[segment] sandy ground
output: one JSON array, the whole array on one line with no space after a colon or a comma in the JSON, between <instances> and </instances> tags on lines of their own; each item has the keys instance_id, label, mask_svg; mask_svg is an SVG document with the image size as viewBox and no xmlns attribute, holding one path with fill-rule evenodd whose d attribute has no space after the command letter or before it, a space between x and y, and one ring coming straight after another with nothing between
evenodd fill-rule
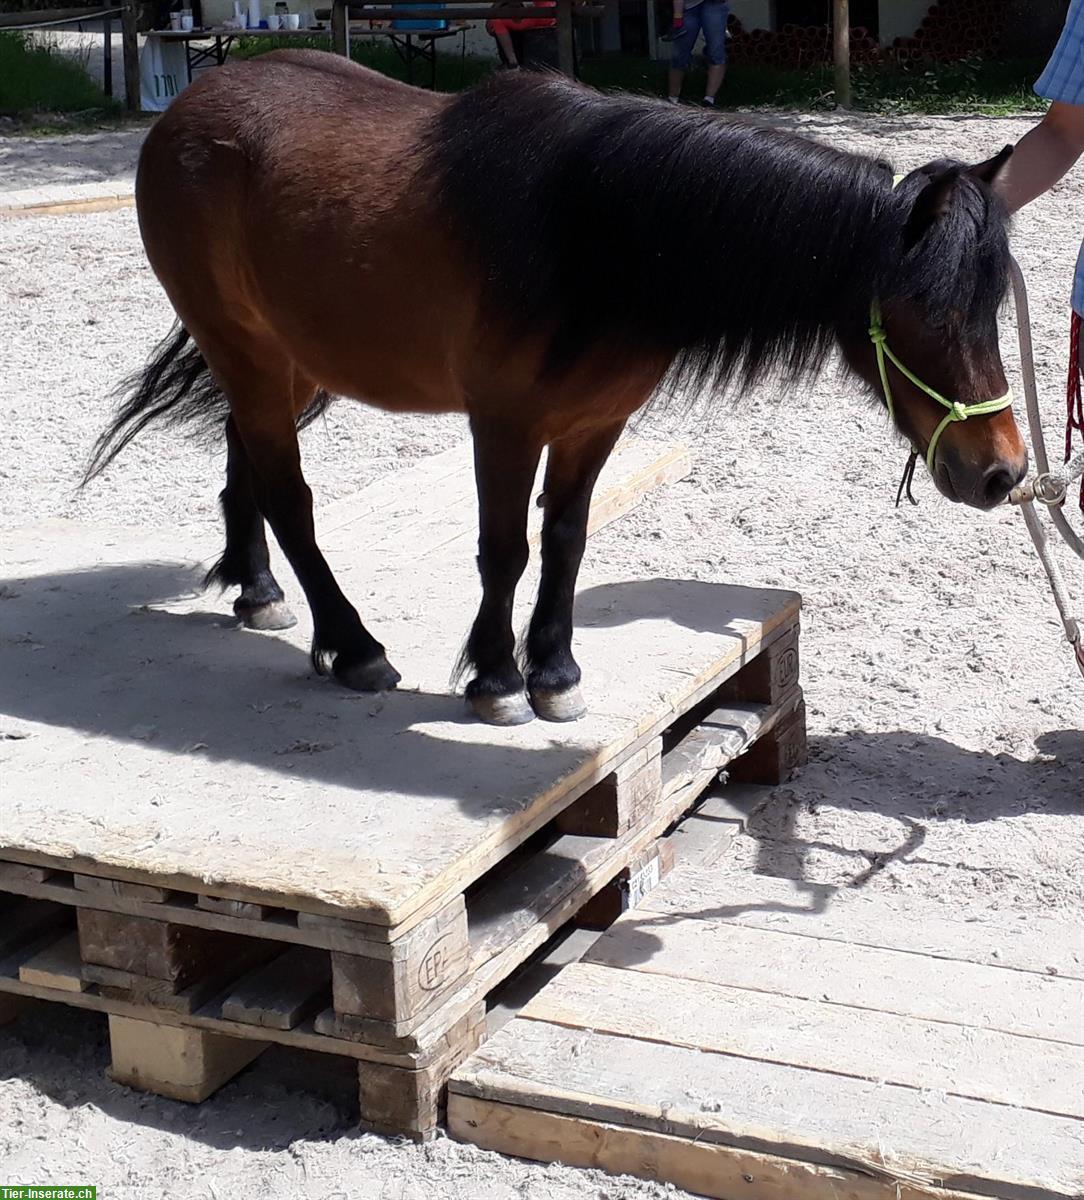
<instances>
[{"instance_id":1,"label":"sandy ground","mask_svg":"<svg viewBox=\"0 0 1084 1200\"><path fill-rule=\"evenodd\" d=\"M678 418L653 412L643 426L686 436L695 446L695 472L596 537L588 553L635 576L671 576L796 588L805 596L803 659L812 755L808 769L759 807L735 850L737 864L816 883L858 886L936 897L961 916L992 906L1025 920L1037 914L1078 922L1084 914L1084 698L1018 513L983 514L950 506L920 480L921 508L891 507L904 453L880 413L829 372L813 386L783 398L768 388L732 406ZM212 1100L195 1110L127 1092L102 1079L107 1053L102 1021L80 1014L45 1010L0 1035L0 1160L10 1181L86 1181L123 1196L266 1194L368 1197L642 1197L678 1194L664 1187L514 1162L442 1141L420 1150L350 1133L351 1084L334 1063L314 1074L311 1059L274 1050ZM105 478L82 496L73 491L88 445L106 417L108 390L170 326L169 308L142 258L133 212L0 222L0 343L4 348L0 521L10 526L49 516L161 526L214 521L222 457L173 438L147 436ZM1052 443L1060 439L1069 285L1084 218L1076 181L1069 181L1029 209L1014 238L1033 296L1040 384ZM348 493L409 458L444 448L465 433L458 419L391 418L356 406L340 406L304 439L308 476L320 501ZM1029 121L976 119L872 120L817 116L787 120L817 135L912 166L943 153L977 160L1024 133ZM1012 321L1006 313L1004 347L1015 379ZM6 169L18 172L11 143L0 143ZM1076 562L1067 564L1078 597L1084 576Z\"/></svg>"}]
</instances>

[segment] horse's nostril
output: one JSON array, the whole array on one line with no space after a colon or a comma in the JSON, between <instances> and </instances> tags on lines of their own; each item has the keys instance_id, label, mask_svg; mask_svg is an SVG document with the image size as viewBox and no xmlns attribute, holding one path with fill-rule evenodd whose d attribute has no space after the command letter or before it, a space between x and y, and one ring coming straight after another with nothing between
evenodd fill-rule
<instances>
[{"instance_id":1,"label":"horse's nostril","mask_svg":"<svg viewBox=\"0 0 1084 1200\"><path fill-rule=\"evenodd\" d=\"M1016 483L1017 475L1005 466L997 465L988 470L984 478L984 486L983 497L987 507L992 507L1005 499L1009 494Z\"/></svg>"}]
</instances>

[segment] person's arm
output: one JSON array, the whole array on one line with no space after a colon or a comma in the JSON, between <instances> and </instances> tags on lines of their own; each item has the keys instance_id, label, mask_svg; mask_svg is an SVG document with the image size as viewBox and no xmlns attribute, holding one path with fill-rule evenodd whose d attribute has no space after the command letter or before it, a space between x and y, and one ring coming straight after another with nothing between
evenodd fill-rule
<instances>
[{"instance_id":1,"label":"person's arm","mask_svg":"<svg viewBox=\"0 0 1084 1200\"><path fill-rule=\"evenodd\" d=\"M1012 156L998 177L994 186L1011 211L1015 212L1056 184L1074 165L1084 151L1084 105L1055 101L1044 118L1018 143Z\"/></svg>"}]
</instances>

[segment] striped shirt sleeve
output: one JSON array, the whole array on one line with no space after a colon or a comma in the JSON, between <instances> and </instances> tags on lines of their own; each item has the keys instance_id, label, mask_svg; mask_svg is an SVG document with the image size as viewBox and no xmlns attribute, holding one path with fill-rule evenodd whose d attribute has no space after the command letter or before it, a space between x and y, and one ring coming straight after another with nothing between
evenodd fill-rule
<instances>
[{"instance_id":1,"label":"striped shirt sleeve","mask_svg":"<svg viewBox=\"0 0 1084 1200\"><path fill-rule=\"evenodd\" d=\"M1063 31L1049 62L1035 85L1034 91L1045 99L1073 104L1084 104L1084 0L1072 0Z\"/></svg>"}]
</instances>

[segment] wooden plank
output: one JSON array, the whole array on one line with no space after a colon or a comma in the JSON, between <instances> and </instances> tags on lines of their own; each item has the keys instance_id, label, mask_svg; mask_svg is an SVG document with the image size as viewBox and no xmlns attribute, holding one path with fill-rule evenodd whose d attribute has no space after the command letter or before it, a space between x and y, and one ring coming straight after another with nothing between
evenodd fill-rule
<instances>
[{"instance_id":1,"label":"wooden plank","mask_svg":"<svg viewBox=\"0 0 1084 1200\"><path fill-rule=\"evenodd\" d=\"M730 852L734 837L744 829L750 811L770 794L770 788L728 783L725 787L710 793L685 817L668 838L673 845L676 865L683 870L693 867L703 868L717 864Z\"/></svg>"},{"instance_id":2,"label":"wooden plank","mask_svg":"<svg viewBox=\"0 0 1084 1200\"><path fill-rule=\"evenodd\" d=\"M669 1183L694 1194L726 1200L739 1196L746 1200L830 1200L970 1200L973 1195L916 1182L879 1179L855 1172L712 1143L701 1143L650 1130L632 1130L620 1126L454 1094L448 1100L448 1126L453 1137L502 1154Z\"/></svg>"},{"instance_id":3,"label":"wooden plank","mask_svg":"<svg viewBox=\"0 0 1084 1200\"><path fill-rule=\"evenodd\" d=\"M1016 971L769 930L745 928L708 919L657 920L639 913L617 925L597 942L587 959L592 963L851 1007L1084 1046L1084 981Z\"/></svg>"},{"instance_id":4,"label":"wooden plank","mask_svg":"<svg viewBox=\"0 0 1084 1200\"><path fill-rule=\"evenodd\" d=\"M585 1029L603 1031L753 1059L781 1062L818 1071L884 1081L1084 1119L1084 1047L922 1020L645 973L581 963L567 969L524 1010L524 1017Z\"/></svg>"},{"instance_id":5,"label":"wooden plank","mask_svg":"<svg viewBox=\"0 0 1084 1200\"><path fill-rule=\"evenodd\" d=\"M204 910L232 916L247 921L262 921L274 911L270 906L231 898L201 894L196 897L196 905Z\"/></svg>"},{"instance_id":6,"label":"wooden plank","mask_svg":"<svg viewBox=\"0 0 1084 1200\"><path fill-rule=\"evenodd\" d=\"M1084 1122L918 1089L642 1040L569 1028L521 1018L509 1023L457 1070L449 1086L452 1093L668 1134L699 1143L716 1143L859 1172L894 1182L933 1181L947 1188L1014 1200L1079 1197L1084 1191Z\"/></svg>"},{"instance_id":7,"label":"wooden plank","mask_svg":"<svg viewBox=\"0 0 1084 1200\"><path fill-rule=\"evenodd\" d=\"M805 708L799 692L799 698L793 712L776 722L773 728L757 739L750 749L732 764L728 775L737 782L774 785L783 784L806 763L808 755Z\"/></svg>"},{"instance_id":8,"label":"wooden plank","mask_svg":"<svg viewBox=\"0 0 1084 1200\"><path fill-rule=\"evenodd\" d=\"M53 868L12 862L0 862L0 888L16 891L26 884L40 884L57 877L60 873Z\"/></svg>"},{"instance_id":9,"label":"wooden plank","mask_svg":"<svg viewBox=\"0 0 1084 1200\"><path fill-rule=\"evenodd\" d=\"M741 872L690 869L683 870L645 900L643 907L648 913L685 916L693 912L724 923L800 934L853 944L914 952L927 956L1084 980L1084 927L1032 917L1014 919L1000 911L982 910L967 917L920 897L865 892Z\"/></svg>"},{"instance_id":10,"label":"wooden plank","mask_svg":"<svg viewBox=\"0 0 1084 1200\"><path fill-rule=\"evenodd\" d=\"M180 1014L167 1009L154 1009L153 1023L200 1029L229 1036L276 1043L299 1049L330 1053L365 1061L375 1061L416 1069L427 1060L429 1050L414 1054L403 1053L383 1047L337 1039L317 1033L313 1021L306 1021L294 1029L283 1030L234 1022L222 1018L220 1007L214 1002L191 1014ZM9 1000L18 1002L25 998L58 1002L77 1008L140 1020L147 1020L147 1007L122 998L102 996L94 986L82 993L20 982L15 968L15 973L0 974L0 1007Z\"/></svg>"},{"instance_id":11,"label":"wooden plank","mask_svg":"<svg viewBox=\"0 0 1084 1200\"><path fill-rule=\"evenodd\" d=\"M107 1074L115 1082L174 1099L196 1104L207 1098L263 1052L266 1044L200 1031L110 1015L109 1024L112 1062Z\"/></svg>"},{"instance_id":12,"label":"wooden plank","mask_svg":"<svg viewBox=\"0 0 1084 1200\"><path fill-rule=\"evenodd\" d=\"M351 1014L388 1025L389 1036L401 1037L413 1031L459 983L467 971L471 955L465 902L462 896L458 896L433 917L391 944L391 957L331 952L333 1002L336 1013Z\"/></svg>"},{"instance_id":13,"label":"wooden plank","mask_svg":"<svg viewBox=\"0 0 1084 1200\"><path fill-rule=\"evenodd\" d=\"M249 1024L280 1029L290 1029L327 1007L331 994L331 968L329 952L300 947L288 950L258 970L242 978L221 1005L223 1018Z\"/></svg>"},{"instance_id":14,"label":"wooden plank","mask_svg":"<svg viewBox=\"0 0 1084 1200\"><path fill-rule=\"evenodd\" d=\"M243 974L268 960L278 950L274 943L252 941L231 951L227 957L205 966L197 977L181 986L174 980L143 976L84 962L81 973L85 979L98 984L102 997L129 1001L159 1010L166 1009L181 1014L191 1015L221 993Z\"/></svg>"},{"instance_id":15,"label":"wooden plank","mask_svg":"<svg viewBox=\"0 0 1084 1200\"><path fill-rule=\"evenodd\" d=\"M0 1028L14 1022L20 1014L25 1001L20 997L0 994Z\"/></svg>"},{"instance_id":16,"label":"wooden plank","mask_svg":"<svg viewBox=\"0 0 1084 1200\"><path fill-rule=\"evenodd\" d=\"M454 1039L444 1054L422 1069L410 1070L378 1064L360 1064L359 1069L359 1093L362 1128L378 1133L407 1136L417 1140L427 1140L435 1135L437 1125L442 1115L445 1085L454 1068L481 1043L485 1028L485 1005L477 1004L472 1007L457 1026Z\"/></svg>"},{"instance_id":17,"label":"wooden plank","mask_svg":"<svg viewBox=\"0 0 1084 1200\"><path fill-rule=\"evenodd\" d=\"M714 709L684 738L667 752L663 759L661 785L663 795L668 796L694 783L706 786L734 759L749 748L761 734L767 732L779 717L779 712L764 704L740 704L734 703Z\"/></svg>"},{"instance_id":18,"label":"wooden plank","mask_svg":"<svg viewBox=\"0 0 1084 1200\"><path fill-rule=\"evenodd\" d=\"M798 620L749 664L734 676L721 690L721 700L774 704L799 687L800 674L799 640L800 632Z\"/></svg>"},{"instance_id":19,"label":"wooden plank","mask_svg":"<svg viewBox=\"0 0 1084 1200\"><path fill-rule=\"evenodd\" d=\"M608 928L625 912L635 908L644 898L669 872L673 865L673 849L665 838L650 846L583 906L575 917L577 925L585 929L603 930Z\"/></svg>"},{"instance_id":20,"label":"wooden plank","mask_svg":"<svg viewBox=\"0 0 1084 1200\"><path fill-rule=\"evenodd\" d=\"M327 552L356 538L360 527L366 530L366 552L412 558L473 555L478 533L472 444L469 440L449 450L428 457L406 469L384 476L358 493L317 510L316 523L322 546ZM634 508L651 490L686 477L692 468L688 447L628 436L620 442L605 465L593 494L588 520L589 536ZM539 545L545 508L535 505L529 512L528 541L533 550ZM544 462L539 466L534 491L541 495L545 469Z\"/></svg>"},{"instance_id":21,"label":"wooden plank","mask_svg":"<svg viewBox=\"0 0 1084 1200\"><path fill-rule=\"evenodd\" d=\"M582 796L559 813L555 823L560 832L579 836L598 837L620 837L639 823L661 801L662 771L662 737L655 737Z\"/></svg>"},{"instance_id":22,"label":"wooden plank","mask_svg":"<svg viewBox=\"0 0 1084 1200\"><path fill-rule=\"evenodd\" d=\"M88 985L82 978L78 934L74 931L67 934L27 959L18 969L19 979L24 983L77 992L84 991Z\"/></svg>"},{"instance_id":23,"label":"wooden plank","mask_svg":"<svg viewBox=\"0 0 1084 1200\"><path fill-rule=\"evenodd\" d=\"M175 992L187 987L224 961L245 953L247 948L243 939L230 934L141 917L134 917L91 909L77 909L81 953L84 963L111 968L124 974L167 981Z\"/></svg>"},{"instance_id":24,"label":"wooden plank","mask_svg":"<svg viewBox=\"0 0 1084 1200\"><path fill-rule=\"evenodd\" d=\"M77 873L72 876L74 888L78 891L94 893L103 893L119 897L142 901L149 904L158 904L170 899L174 894L168 889L155 885L136 883L96 876Z\"/></svg>"}]
</instances>

